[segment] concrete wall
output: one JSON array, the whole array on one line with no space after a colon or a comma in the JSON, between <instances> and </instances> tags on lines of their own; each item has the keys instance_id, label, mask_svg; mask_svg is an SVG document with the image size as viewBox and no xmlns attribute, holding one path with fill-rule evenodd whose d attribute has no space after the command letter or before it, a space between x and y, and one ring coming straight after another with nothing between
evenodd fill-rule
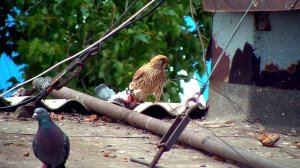
<instances>
[{"instance_id":1,"label":"concrete wall","mask_svg":"<svg viewBox=\"0 0 300 168\"><path fill-rule=\"evenodd\" d=\"M255 31L254 41L255 41L254 45L255 49L254 52L256 56L261 58L260 71L265 70L266 65L274 64L278 65L278 68L282 70L287 69L293 64L297 64L298 61L300 61L300 12L272 12L269 16L271 27L271 31Z\"/></svg>"},{"instance_id":2,"label":"concrete wall","mask_svg":"<svg viewBox=\"0 0 300 168\"><path fill-rule=\"evenodd\" d=\"M208 117L223 117L225 113L227 117L240 118L245 118L243 112L233 103L227 100L224 96L230 97L242 107L243 111L248 114L247 120L256 121L261 123L265 126L285 133L292 132L300 132L300 51L300 11L294 11L290 12L273 12L260 14L258 13L249 13L246 17L216 69L211 79L211 86L225 95L219 94L212 90L210 96L210 107ZM212 59L213 66L218 58L243 14L244 13L216 12L213 17L213 29L212 38L207 55L207 59ZM266 28L259 30L256 28L261 25ZM260 19L264 21L257 21Z\"/></svg>"}]
</instances>

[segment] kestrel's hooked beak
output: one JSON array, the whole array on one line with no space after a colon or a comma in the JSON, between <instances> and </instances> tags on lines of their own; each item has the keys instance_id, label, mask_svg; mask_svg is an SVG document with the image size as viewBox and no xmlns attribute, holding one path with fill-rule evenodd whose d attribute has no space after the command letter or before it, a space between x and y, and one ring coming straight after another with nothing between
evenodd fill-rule
<instances>
[{"instance_id":1,"label":"kestrel's hooked beak","mask_svg":"<svg viewBox=\"0 0 300 168\"><path fill-rule=\"evenodd\" d=\"M167 60L166 58L164 61L164 64L168 64L169 62L168 58Z\"/></svg>"}]
</instances>

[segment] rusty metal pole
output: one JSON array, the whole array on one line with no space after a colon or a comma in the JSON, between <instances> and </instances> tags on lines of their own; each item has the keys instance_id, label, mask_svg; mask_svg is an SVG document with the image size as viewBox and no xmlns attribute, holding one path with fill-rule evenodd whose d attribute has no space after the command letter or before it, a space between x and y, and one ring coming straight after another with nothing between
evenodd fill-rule
<instances>
[{"instance_id":1,"label":"rusty metal pole","mask_svg":"<svg viewBox=\"0 0 300 168\"><path fill-rule=\"evenodd\" d=\"M170 126L170 124L162 121L133 111L101 100L92 96L64 87L58 91L54 90L49 94L57 98L66 99L75 99L79 101L95 113L99 113L124 122L131 124L131 125L148 131L157 135L163 136L168 130ZM243 150L239 148L233 146L229 146L219 139L206 134L196 134L192 131L184 130L178 140L179 142L210 153L212 154L221 156L227 159L235 161L242 164L257 168L295 168L300 166L298 166L288 162L279 161L257 155L251 152Z\"/></svg>"}]
</instances>

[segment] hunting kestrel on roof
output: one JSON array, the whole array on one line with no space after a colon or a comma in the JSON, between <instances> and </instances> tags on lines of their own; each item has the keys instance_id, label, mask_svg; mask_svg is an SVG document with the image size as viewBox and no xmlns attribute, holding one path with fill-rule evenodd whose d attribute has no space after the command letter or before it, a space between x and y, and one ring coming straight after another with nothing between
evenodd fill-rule
<instances>
[{"instance_id":1,"label":"hunting kestrel on roof","mask_svg":"<svg viewBox=\"0 0 300 168\"><path fill-rule=\"evenodd\" d=\"M144 102L149 95L154 94L155 98L155 102L159 102L162 94L163 92L163 86L167 79L165 71L165 69L169 61L167 57L162 55L158 55L156 56L150 60L150 62L144 65L137 70L133 77L132 81L129 85L129 90L131 90L136 101L140 102Z\"/></svg>"}]
</instances>

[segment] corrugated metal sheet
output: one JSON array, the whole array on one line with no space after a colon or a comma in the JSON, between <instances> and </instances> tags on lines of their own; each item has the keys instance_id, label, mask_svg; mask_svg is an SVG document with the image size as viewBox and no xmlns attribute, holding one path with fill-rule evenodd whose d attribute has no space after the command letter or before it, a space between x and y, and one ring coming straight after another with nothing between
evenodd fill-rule
<instances>
[{"instance_id":1,"label":"corrugated metal sheet","mask_svg":"<svg viewBox=\"0 0 300 168\"><path fill-rule=\"evenodd\" d=\"M174 118L178 115L182 114L185 110L185 104L175 103L165 103L161 102L157 103L147 102L145 102L140 104L132 111L134 111L156 118ZM89 112L90 114L90 109L83 104L83 103L75 99L44 99L46 100L41 100L41 105L48 110L53 111L65 111L63 112L70 111L72 112L77 111L81 111L81 114L82 113ZM21 102L30 98L32 97L30 96L21 96L19 97L11 97L3 99L2 97L0 100L0 107L2 107L10 105L15 105ZM207 109L200 110L199 108L195 108L190 114L190 117L194 119L201 119L205 114L207 110ZM194 103L189 104L194 106ZM86 112L82 112L83 110Z\"/></svg>"},{"instance_id":2,"label":"corrugated metal sheet","mask_svg":"<svg viewBox=\"0 0 300 168\"><path fill-rule=\"evenodd\" d=\"M216 12L242 12L246 10L252 1L253 0L203 0L204 4L204 9L205 11ZM252 11L282 11L295 10L299 10L300 8L300 4L299 0L256 0L253 7L249 10Z\"/></svg>"}]
</instances>

